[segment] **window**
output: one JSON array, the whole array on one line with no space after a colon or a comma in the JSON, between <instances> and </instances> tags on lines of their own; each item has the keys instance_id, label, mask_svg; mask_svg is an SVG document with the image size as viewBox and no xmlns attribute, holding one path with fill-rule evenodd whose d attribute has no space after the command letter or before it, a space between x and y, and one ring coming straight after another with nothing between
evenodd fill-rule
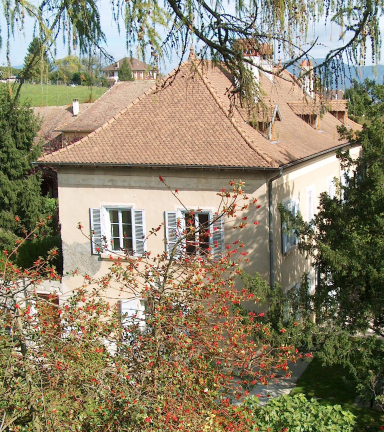
<instances>
[{"instance_id":1,"label":"window","mask_svg":"<svg viewBox=\"0 0 384 432\"><path fill-rule=\"evenodd\" d=\"M293 230L287 231L287 224L284 222L282 225L282 250L283 254L286 254L293 250L298 243L298 237L294 234ZM299 212L299 200L288 200L283 203L284 207L291 212L293 216L297 216Z\"/></svg>"},{"instance_id":2,"label":"window","mask_svg":"<svg viewBox=\"0 0 384 432\"><path fill-rule=\"evenodd\" d=\"M209 213L205 213L183 212L183 215L185 223L185 229L186 253L190 255L195 255L199 253L207 253L210 246L209 217Z\"/></svg>"},{"instance_id":3,"label":"window","mask_svg":"<svg viewBox=\"0 0 384 432\"><path fill-rule=\"evenodd\" d=\"M173 254L177 258L185 253L191 255L205 255L209 254L215 259L221 259L224 242L223 218L216 215L208 211L189 212L180 210L175 212L165 212L165 226L166 250L169 258Z\"/></svg>"},{"instance_id":4,"label":"window","mask_svg":"<svg viewBox=\"0 0 384 432\"><path fill-rule=\"evenodd\" d=\"M116 252L126 250L138 256L143 254L146 251L144 217L144 211L121 206L111 207L90 208L92 253L99 254L105 249Z\"/></svg>"}]
</instances>

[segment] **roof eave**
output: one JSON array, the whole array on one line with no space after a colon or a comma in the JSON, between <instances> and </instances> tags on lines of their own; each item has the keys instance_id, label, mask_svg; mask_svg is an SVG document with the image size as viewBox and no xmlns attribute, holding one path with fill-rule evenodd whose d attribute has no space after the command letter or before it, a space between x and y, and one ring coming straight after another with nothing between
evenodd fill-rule
<instances>
[{"instance_id":1,"label":"roof eave","mask_svg":"<svg viewBox=\"0 0 384 432\"><path fill-rule=\"evenodd\" d=\"M318 157L338 150L343 148L344 147L358 147L359 145L358 143L354 144L347 142L349 143L344 143L340 145L322 151L297 160L280 166L280 168L281 168L285 169L310 160Z\"/></svg>"},{"instance_id":2,"label":"roof eave","mask_svg":"<svg viewBox=\"0 0 384 432\"><path fill-rule=\"evenodd\" d=\"M73 162L58 162L36 161L32 165L57 167L61 166L84 167L84 166L91 167L111 167L134 168L156 168L179 169L211 169L232 170L255 171L259 170L266 171L276 171L280 168L274 167L250 166L236 166L214 165L188 165L176 164L168 165L162 164L129 164L107 163L95 163Z\"/></svg>"}]
</instances>

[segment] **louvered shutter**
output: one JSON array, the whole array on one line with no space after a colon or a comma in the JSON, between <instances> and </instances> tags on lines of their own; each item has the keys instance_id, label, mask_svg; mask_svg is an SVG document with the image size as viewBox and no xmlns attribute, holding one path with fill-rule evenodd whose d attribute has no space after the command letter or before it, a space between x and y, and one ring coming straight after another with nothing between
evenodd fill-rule
<instances>
[{"instance_id":1,"label":"louvered shutter","mask_svg":"<svg viewBox=\"0 0 384 432\"><path fill-rule=\"evenodd\" d=\"M315 191L313 187L307 189L307 217L309 223L314 217L315 215Z\"/></svg>"},{"instance_id":2,"label":"louvered shutter","mask_svg":"<svg viewBox=\"0 0 384 432\"><path fill-rule=\"evenodd\" d=\"M90 208L90 224L91 232L90 236L91 240L91 246L92 254L99 255L102 250L102 240L101 217L101 212L100 208Z\"/></svg>"},{"instance_id":3,"label":"louvered shutter","mask_svg":"<svg viewBox=\"0 0 384 432\"><path fill-rule=\"evenodd\" d=\"M174 251L175 247L178 247L179 234L181 230L181 228L178 224L179 215L178 212L165 212L165 232L166 248L167 256L169 259ZM174 258L178 258L180 254L175 252ZM179 224L180 226L180 221Z\"/></svg>"},{"instance_id":4,"label":"louvered shutter","mask_svg":"<svg viewBox=\"0 0 384 432\"><path fill-rule=\"evenodd\" d=\"M293 204L293 208L292 212L295 218L296 217L297 217L299 213L299 202L297 199ZM293 229L291 235L292 240L292 244L293 246L298 244L299 242L299 240L297 236L295 235Z\"/></svg>"},{"instance_id":5,"label":"louvered shutter","mask_svg":"<svg viewBox=\"0 0 384 432\"><path fill-rule=\"evenodd\" d=\"M126 299L120 300L120 311L122 323L124 325L129 325L133 323L133 316L137 315L138 307L138 301L135 297L134 299Z\"/></svg>"},{"instance_id":6,"label":"louvered shutter","mask_svg":"<svg viewBox=\"0 0 384 432\"><path fill-rule=\"evenodd\" d=\"M331 199L333 199L335 196L335 190L334 177L330 177L329 179L328 177L328 194Z\"/></svg>"},{"instance_id":7,"label":"louvered shutter","mask_svg":"<svg viewBox=\"0 0 384 432\"><path fill-rule=\"evenodd\" d=\"M145 329L145 300L138 298L132 299L124 299L120 300L120 312L121 316L122 324L128 326L132 324L138 324L141 329Z\"/></svg>"},{"instance_id":8,"label":"louvered shutter","mask_svg":"<svg viewBox=\"0 0 384 432\"><path fill-rule=\"evenodd\" d=\"M143 255L146 250L145 227L145 214L144 210L133 210L133 218L134 224L133 228L134 238L134 243L133 248L134 246L135 255Z\"/></svg>"},{"instance_id":9,"label":"louvered shutter","mask_svg":"<svg viewBox=\"0 0 384 432\"><path fill-rule=\"evenodd\" d=\"M341 189L341 201L344 202L345 200L345 192L344 188L348 186L348 181L346 177L349 174L348 171L342 170L341 173L340 181Z\"/></svg>"},{"instance_id":10,"label":"louvered shutter","mask_svg":"<svg viewBox=\"0 0 384 432\"><path fill-rule=\"evenodd\" d=\"M223 215L219 218L215 215L211 215L213 222L211 226L212 233L210 241L211 243L211 253L212 257L215 261L221 259L224 246L224 232Z\"/></svg>"}]
</instances>

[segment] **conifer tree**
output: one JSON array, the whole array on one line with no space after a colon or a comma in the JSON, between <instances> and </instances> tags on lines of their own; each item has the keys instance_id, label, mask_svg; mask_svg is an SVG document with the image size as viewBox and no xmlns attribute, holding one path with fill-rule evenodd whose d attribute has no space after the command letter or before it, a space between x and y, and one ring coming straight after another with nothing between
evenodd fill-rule
<instances>
[{"instance_id":1,"label":"conifer tree","mask_svg":"<svg viewBox=\"0 0 384 432\"><path fill-rule=\"evenodd\" d=\"M132 74L132 70L126 58L125 57L118 73L119 80L122 81L133 81L134 79Z\"/></svg>"},{"instance_id":2,"label":"conifer tree","mask_svg":"<svg viewBox=\"0 0 384 432\"><path fill-rule=\"evenodd\" d=\"M25 57L23 70L21 74L22 78L26 80L32 80L38 82L42 82L47 78L51 68L51 65L46 52L46 49L43 45L40 39L35 37L29 45L26 57Z\"/></svg>"},{"instance_id":3,"label":"conifer tree","mask_svg":"<svg viewBox=\"0 0 384 432\"><path fill-rule=\"evenodd\" d=\"M31 231L42 214L44 199L41 195L39 174L35 173L31 164L40 155L41 147L34 142L39 126L38 120L31 109L14 100L10 88L3 85L0 89L0 217L0 240L5 246L10 244L17 236L22 235L19 220L27 231Z\"/></svg>"}]
</instances>

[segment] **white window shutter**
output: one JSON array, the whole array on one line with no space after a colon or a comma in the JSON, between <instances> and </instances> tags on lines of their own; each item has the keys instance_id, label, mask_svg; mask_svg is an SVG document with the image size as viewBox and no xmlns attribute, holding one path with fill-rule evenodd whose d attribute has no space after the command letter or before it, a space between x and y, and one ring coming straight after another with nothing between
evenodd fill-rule
<instances>
[{"instance_id":1,"label":"white window shutter","mask_svg":"<svg viewBox=\"0 0 384 432\"><path fill-rule=\"evenodd\" d=\"M138 298L134 298L132 299L124 299L120 300L120 312L121 316L122 324L127 326L133 324L138 324L140 328L145 328L145 300Z\"/></svg>"},{"instance_id":2,"label":"white window shutter","mask_svg":"<svg viewBox=\"0 0 384 432\"><path fill-rule=\"evenodd\" d=\"M136 255L143 255L146 250L145 227L145 214L144 210L133 210L133 220L134 222L132 232L133 230L133 239L134 237L133 248Z\"/></svg>"},{"instance_id":3,"label":"white window shutter","mask_svg":"<svg viewBox=\"0 0 384 432\"><path fill-rule=\"evenodd\" d=\"M211 213L210 218L212 219L211 230L211 236L210 240L211 246L211 255L214 260L219 260L222 256L224 245L224 232L223 215L219 219L217 215L212 215Z\"/></svg>"},{"instance_id":4,"label":"white window shutter","mask_svg":"<svg viewBox=\"0 0 384 432\"><path fill-rule=\"evenodd\" d=\"M343 188L348 186L348 181L346 177L346 175L350 174L347 172L349 171L343 170L341 172L340 182L341 188L341 201L344 202L345 200L345 191Z\"/></svg>"},{"instance_id":5,"label":"white window shutter","mask_svg":"<svg viewBox=\"0 0 384 432\"><path fill-rule=\"evenodd\" d=\"M102 250L103 243L102 240L101 217L101 212L100 208L90 208L90 221L91 235L90 233L91 242L92 254L99 255Z\"/></svg>"},{"instance_id":6,"label":"white window shutter","mask_svg":"<svg viewBox=\"0 0 384 432\"><path fill-rule=\"evenodd\" d=\"M328 191L327 191L330 198L333 199L335 196L335 188L334 177L329 177L328 180Z\"/></svg>"},{"instance_id":7,"label":"white window shutter","mask_svg":"<svg viewBox=\"0 0 384 432\"><path fill-rule=\"evenodd\" d=\"M315 191L314 187L309 187L311 188L307 188L307 219L309 223L314 217L315 215Z\"/></svg>"},{"instance_id":8,"label":"white window shutter","mask_svg":"<svg viewBox=\"0 0 384 432\"><path fill-rule=\"evenodd\" d=\"M300 212L299 205L299 200L296 200L293 205L293 214L295 217L298 216L299 212ZM298 238L294 233L293 230L291 235L292 241L292 245L296 245L299 243L299 239Z\"/></svg>"},{"instance_id":9,"label":"white window shutter","mask_svg":"<svg viewBox=\"0 0 384 432\"><path fill-rule=\"evenodd\" d=\"M179 235L181 231L181 227L177 225L179 217L178 212L169 212L165 211L165 226L166 248L166 252L169 259L177 244L179 239ZM179 257L176 253L175 258ZM180 220L179 223L180 226Z\"/></svg>"}]
</instances>

